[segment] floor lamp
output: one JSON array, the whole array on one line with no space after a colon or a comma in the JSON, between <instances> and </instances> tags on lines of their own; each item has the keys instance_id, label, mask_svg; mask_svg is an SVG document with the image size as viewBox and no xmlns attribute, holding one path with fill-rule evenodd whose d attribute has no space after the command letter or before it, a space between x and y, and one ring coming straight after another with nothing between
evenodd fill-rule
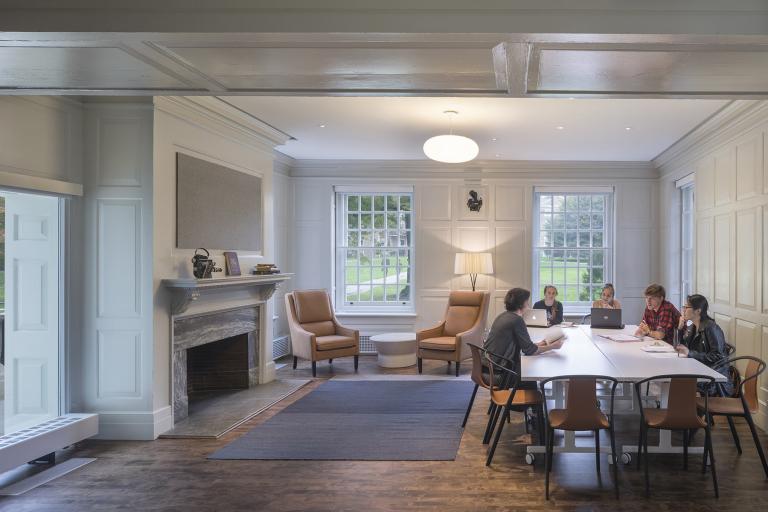
<instances>
[{"instance_id":1,"label":"floor lamp","mask_svg":"<svg viewBox=\"0 0 768 512\"><path fill-rule=\"evenodd\" d=\"M492 274L493 270L492 257L491 253L456 253L455 262L454 274L469 274L473 291L475 291L477 278L478 274Z\"/></svg>"}]
</instances>

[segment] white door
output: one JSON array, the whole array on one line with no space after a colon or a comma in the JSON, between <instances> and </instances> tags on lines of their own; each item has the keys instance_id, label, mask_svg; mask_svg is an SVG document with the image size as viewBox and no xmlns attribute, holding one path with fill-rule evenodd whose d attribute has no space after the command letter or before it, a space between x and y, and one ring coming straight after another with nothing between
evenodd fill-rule
<instances>
[{"instance_id":1,"label":"white door","mask_svg":"<svg viewBox=\"0 0 768 512\"><path fill-rule=\"evenodd\" d=\"M4 434L35 425L59 414L59 309L58 298L59 276L59 198L18 193L6 193L6 224L5 289L6 293L5 332L5 373Z\"/></svg>"}]
</instances>

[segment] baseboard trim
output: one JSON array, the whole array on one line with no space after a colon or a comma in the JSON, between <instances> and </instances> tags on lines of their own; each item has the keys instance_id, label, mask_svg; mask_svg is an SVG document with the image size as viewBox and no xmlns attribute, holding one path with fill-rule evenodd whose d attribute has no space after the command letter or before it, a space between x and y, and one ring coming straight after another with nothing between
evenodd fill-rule
<instances>
[{"instance_id":1,"label":"baseboard trim","mask_svg":"<svg viewBox=\"0 0 768 512\"><path fill-rule=\"evenodd\" d=\"M107 412L99 413L99 435L94 439L109 440L154 440L162 433L173 427L172 409L169 405L151 412Z\"/></svg>"}]
</instances>

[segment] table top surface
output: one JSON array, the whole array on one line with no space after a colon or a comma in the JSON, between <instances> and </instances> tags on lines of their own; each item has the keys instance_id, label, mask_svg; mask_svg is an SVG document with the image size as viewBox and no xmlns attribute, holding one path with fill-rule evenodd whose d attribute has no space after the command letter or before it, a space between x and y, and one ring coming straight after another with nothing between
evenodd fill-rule
<instances>
[{"instance_id":1,"label":"table top surface","mask_svg":"<svg viewBox=\"0 0 768 512\"><path fill-rule=\"evenodd\" d=\"M380 343L395 342L401 342L416 341L416 332L399 332L397 333L385 333L372 336L370 338L371 341Z\"/></svg>"},{"instance_id":2,"label":"table top surface","mask_svg":"<svg viewBox=\"0 0 768 512\"><path fill-rule=\"evenodd\" d=\"M636 326L627 326L623 329L593 329L589 326L575 326L563 329L567 338L560 350L553 350L539 355L522 357L522 378L526 380L541 380L560 375L584 374L611 376L622 381L637 381L657 375L672 374L704 375L713 377L720 382L726 381L723 375L692 358L678 357L676 353L647 353L640 348L653 342L645 340L618 342L606 338L601 335L631 334L635 332ZM541 341L546 333L547 328L528 328L533 342Z\"/></svg>"}]
</instances>

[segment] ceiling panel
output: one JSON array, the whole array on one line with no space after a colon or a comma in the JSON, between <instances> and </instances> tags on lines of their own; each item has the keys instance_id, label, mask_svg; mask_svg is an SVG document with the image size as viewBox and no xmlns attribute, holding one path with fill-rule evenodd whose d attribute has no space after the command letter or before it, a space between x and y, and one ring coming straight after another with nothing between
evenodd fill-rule
<instances>
[{"instance_id":1,"label":"ceiling panel","mask_svg":"<svg viewBox=\"0 0 768 512\"><path fill-rule=\"evenodd\" d=\"M189 85L167 74L137 58L120 48L113 47L35 47L4 46L0 48L0 88L53 89L191 89Z\"/></svg>"},{"instance_id":2,"label":"ceiling panel","mask_svg":"<svg viewBox=\"0 0 768 512\"><path fill-rule=\"evenodd\" d=\"M279 89L286 90L370 89L393 90L471 90L484 91L497 89L491 48L410 48L388 47L355 48L325 47L198 47L178 46L167 49L202 73L231 90Z\"/></svg>"},{"instance_id":3,"label":"ceiling panel","mask_svg":"<svg viewBox=\"0 0 768 512\"><path fill-rule=\"evenodd\" d=\"M676 48L650 49L627 48L623 49L597 48L541 48L534 51L529 83L529 92L619 93L676 94L765 94L768 90L768 52L752 49L715 50Z\"/></svg>"}]
</instances>

